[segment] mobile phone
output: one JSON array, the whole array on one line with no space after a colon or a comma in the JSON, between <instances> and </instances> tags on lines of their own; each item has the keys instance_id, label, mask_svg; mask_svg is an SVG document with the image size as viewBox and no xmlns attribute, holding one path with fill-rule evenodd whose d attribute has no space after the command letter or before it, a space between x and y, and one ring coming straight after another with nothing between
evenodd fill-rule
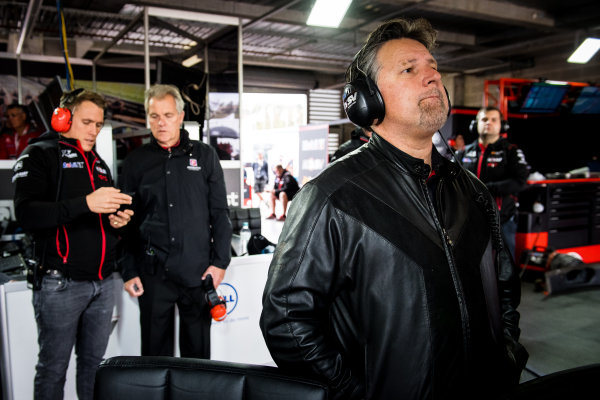
<instances>
[{"instance_id":1,"label":"mobile phone","mask_svg":"<svg viewBox=\"0 0 600 400\"><path fill-rule=\"evenodd\" d=\"M121 204L118 209L117 211L123 211L126 209L133 209L133 203L135 196L135 192L121 192L128 195L132 197L132 203L130 204Z\"/></svg>"}]
</instances>

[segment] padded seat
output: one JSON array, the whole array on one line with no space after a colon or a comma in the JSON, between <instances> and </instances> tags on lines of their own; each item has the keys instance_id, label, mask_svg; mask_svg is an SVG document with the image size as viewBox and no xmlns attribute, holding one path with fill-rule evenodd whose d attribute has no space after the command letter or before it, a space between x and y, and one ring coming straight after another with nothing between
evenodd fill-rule
<instances>
[{"instance_id":1,"label":"padded seat","mask_svg":"<svg viewBox=\"0 0 600 400\"><path fill-rule=\"evenodd\" d=\"M296 400L327 400L329 392L326 385L317 381L289 375L274 367L198 359L166 357L120 356L103 360L98 369L96 375L94 399L99 400L161 400L166 399L189 400L271 400L275 399Z\"/></svg>"},{"instance_id":2,"label":"padded seat","mask_svg":"<svg viewBox=\"0 0 600 400\"><path fill-rule=\"evenodd\" d=\"M259 208L230 208L230 218L234 234L239 234L244 222L248 222L252 235L261 233L261 216Z\"/></svg>"}]
</instances>

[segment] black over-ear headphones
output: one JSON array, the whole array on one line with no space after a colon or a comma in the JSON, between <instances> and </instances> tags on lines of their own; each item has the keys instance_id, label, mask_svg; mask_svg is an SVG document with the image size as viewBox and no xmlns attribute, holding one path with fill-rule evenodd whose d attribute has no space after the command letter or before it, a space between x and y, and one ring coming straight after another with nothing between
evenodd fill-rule
<instances>
[{"instance_id":1,"label":"black over-ear headphones","mask_svg":"<svg viewBox=\"0 0 600 400\"><path fill-rule=\"evenodd\" d=\"M358 76L345 84L342 97L343 103L343 107L349 120L356 125L364 128L368 128L373 125L377 125L381 123L385 116L385 105L381 94L375 82L367 75L356 66L351 65L350 70L356 70ZM444 87L448 102L448 116L450 116L451 104L447 89ZM355 57L353 64L357 62Z\"/></svg>"},{"instance_id":2,"label":"black over-ear headphones","mask_svg":"<svg viewBox=\"0 0 600 400\"><path fill-rule=\"evenodd\" d=\"M469 130L472 134L477 135L479 134L478 131L477 127L478 123L478 119L477 117L471 121L469 126ZM510 128L509 122L506 120L502 119L501 122L500 133L506 133ZM502 113L500 113L501 118L502 117Z\"/></svg>"},{"instance_id":3,"label":"black over-ear headphones","mask_svg":"<svg viewBox=\"0 0 600 400\"><path fill-rule=\"evenodd\" d=\"M78 95L85 90L80 88L72 91L63 95L60 102L60 106L53 111L51 119L51 125L53 129L57 132L62 133L66 132L70 129L72 122L72 114L70 109L68 108Z\"/></svg>"},{"instance_id":4,"label":"black over-ear headphones","mask_svg":"<svg viewBox=\"0 0 600 400\"><path fill-rule=\"evenodd\" d=\"M377 86L370 77L359 71L357 77L345 85L342 98L344 110L350 121L356 125L364 128L368 128L373 125L377 125L383 121L385 114L385 105L380 92Z\"/></svg>"}]
</instances>

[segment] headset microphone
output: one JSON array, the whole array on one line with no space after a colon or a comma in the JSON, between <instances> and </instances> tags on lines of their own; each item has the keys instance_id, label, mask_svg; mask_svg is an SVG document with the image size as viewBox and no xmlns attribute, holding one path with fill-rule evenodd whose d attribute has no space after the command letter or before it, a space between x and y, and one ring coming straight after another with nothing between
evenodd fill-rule
<instances>
[{"instance_id":1,"label":"headset microphone","mask_svg":"<svg viewBox=\"0 0 600 400\"><path fill-rule=\"evenodd\" d=\"M206 298L208 303L210 307L210 311L212 318L216 321L222 321L226 318L227 312L226 307L226 303L224 299L218 295L214 287L212 276L209 273L203 281L203 287L206 293Z\"/></svg>"}]
</instances>

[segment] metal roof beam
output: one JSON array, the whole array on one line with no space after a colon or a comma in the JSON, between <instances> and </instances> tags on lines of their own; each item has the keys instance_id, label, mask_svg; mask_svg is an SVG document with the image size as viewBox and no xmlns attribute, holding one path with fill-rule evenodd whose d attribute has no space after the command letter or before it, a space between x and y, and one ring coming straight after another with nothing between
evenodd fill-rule
<instances>
[{"instance_id":1,"label":"metal roof beam","mask_svg":"<svg viewBox=\"0 0 600 400\"><path fill-rule=\"evenodd\" d=\"M205 40L194 35L193 35L186 31L170 23L165 21L160 18L154 16L150 18L152 24L158 25L179 35L187 38L196 42L198 46L202 45L203 48L205 44Z\"/></svg>"},{"instance_id":2,"label":"metal roof beam","mask_svg":"<svg viewBox=\"0 0 600 400\"><path fill-rule=\"evenodd\" d=\"M143 13L136 14L136 16L114 39L102 50L101 50L99 54L94 57L93 62L95 63L112 47L120 40L130 31L135 27L140 24L142 19Z\"/></svg>"},{"instance_id":3,"label":"metal roof beam","mask_svg":"<svg viewBox=\"0 0 600 400\"><path fill-rule=\"evenodd\" d=\"M25 39L33 29L35 25L41 8L42 0L30 0L27 9L26 14L22 26L18 43L16 47L15 53L18 57L21 54Z\"/></svg>"}]
</instances>

